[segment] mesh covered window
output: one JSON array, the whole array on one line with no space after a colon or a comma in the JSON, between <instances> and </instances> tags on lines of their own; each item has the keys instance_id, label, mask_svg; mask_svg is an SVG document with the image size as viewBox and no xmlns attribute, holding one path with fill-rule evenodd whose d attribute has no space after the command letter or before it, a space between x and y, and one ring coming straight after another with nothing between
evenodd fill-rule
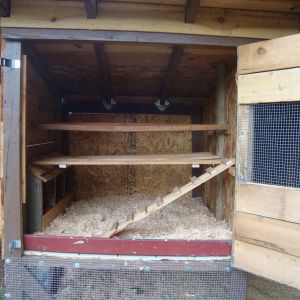
<instances>
[{"instance_id":1,"label":"mesh covered window","mask_svg":"<svg viewBox=\"0 0 300 300\"><path fill-rule=\"evenodd\" d=\"M264 104L242 105L240 108L240 131L247 135L243 141L244 147L241 147L241 151L247 151L246 158L247 163L244 170L245 180L256 183L266 184L296 188L300 188L300 102L285 102L283 103L270 103Z\"/></svg>"}]
</instances>

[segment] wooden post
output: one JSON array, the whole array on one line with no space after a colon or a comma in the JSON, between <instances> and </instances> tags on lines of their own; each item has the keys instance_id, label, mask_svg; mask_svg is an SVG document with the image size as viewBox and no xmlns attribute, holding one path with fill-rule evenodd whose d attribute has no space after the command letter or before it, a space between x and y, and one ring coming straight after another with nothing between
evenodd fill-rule
<instances>
[{"instance_id":1,"label":"wooden post","mask_svg":"<svg viewBox=\"0 0 300 300\"><path fill-rule=\"evenodd\" d=\"M43 204L43 185L42 181L33 175L29 174L28 182L27 211L27 218L29 222L27 222L27 231L28 233L32 233L43 230L42 229Z\"/></svg>"},{"instance_id":2,"label":"wooden post","mask_svg":"<svg viewBox=\"0 0 300 300\"><path fill-rule=\"evenodd\" d=\"M203 138L203 133L199 131L194 131L190 134L192 134L192 152L199 152L203 151L203 144L202 146ZM191 120L192 124L201 124L202 122L202 111L200 111L200 112L191 116ZM199 187L194 189L192 192L192 198L202 197L203 186L199 186ZM192 176L196 176L197 177L201 175L202 174L204 170L203 166L200 165L199 168L192 168Z\"/></svg>"},{"instance_id":3,"label":"wooden post","mask_svg":"<svg viewBox=\"0 0 300 300\"><path fill-rule=\"evenodd\" d=\"M216 103L216 109L215 113L216 117L216 123L224 123L226 119L225 116L225 82L226 66L224 62L220 62L217 66L217 80ZM217 220L223 220L223 180L224 174L221 174L215 179L216 185L215 184L216 192L215 215ZM225 140L224 133L217 132L216 154L223 158L224 158Z\"/></svg>"},{"instance_id":4,"label":"wooden post","mask_svg":"<svg viewBox=\"0 0 300 300\"><path fill-rule=\"evenodd\" d=\"M23 251L23 237L22 214L21 191L21 157L20 153L21 139L20 123L21 115L20 95L21 91L21 69L4 67L3 72L3 100L4 140L3 169L4 207L4 256L21 256ZM21 42L17 41L5 40L4 45L4 57L8 59L14 59L21 60ZM19 240L21 243L21 248L14 248L18 244Z\"/></svg>"}]
</instances>

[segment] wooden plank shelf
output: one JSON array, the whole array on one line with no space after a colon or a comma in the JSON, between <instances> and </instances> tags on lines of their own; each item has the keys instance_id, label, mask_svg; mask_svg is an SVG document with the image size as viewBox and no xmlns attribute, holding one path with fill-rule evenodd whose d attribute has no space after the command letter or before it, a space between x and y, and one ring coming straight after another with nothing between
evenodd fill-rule
<instances>
[{"instance_id":1,"label":"wooden plank shelf","mask_svg":"<svg viewBox=\"0 0 300 300\"><path fill-rule=\"evenodd\" d=\"M228 129L228 124L171 124L137 123L91 123L69 122L67 123L45 123L37 125L39 129L53 130L74 131L85 131L108 132L156 132L171 131L175 132L186 131L224 131Z\"/></svg>"},{"instance_id":2,"label":"wooden plank shelf","mask_svg":"<svg viewBox=\"0 0 300 300\"><path fill-rule=\"evenodd\" d=\"M212 164L219 164L221 161L220 157L207 152L203 152L199 153L184 153L176 154L172 153L166 154L148 154L126 155L111 155L89 156L66 156L58 155L50 156L34 161L33 164L38 165L62 165L66 166L77 165L198 165L203 164L207 165Z\"/></svg>"}]
</instances>

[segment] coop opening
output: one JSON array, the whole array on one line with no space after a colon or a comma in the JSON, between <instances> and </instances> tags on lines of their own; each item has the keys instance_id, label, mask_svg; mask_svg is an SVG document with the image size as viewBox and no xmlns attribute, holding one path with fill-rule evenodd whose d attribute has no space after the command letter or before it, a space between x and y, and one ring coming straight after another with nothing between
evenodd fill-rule
<instances>
[{"instance_id":1,"label":"coop opening","mask_svg":"<svg viewBox=\"0 0 300 300\"><path fill-rule=\"evenodd\" d=\"M228 47L129 43L67 42L24 42L24 62L23 112L24 135L23 152L26 156L23 189L26 233L44 235L142 239L231 240L235 171L236 88L235 84L236 48Z\"/></svg>"}]
</instances>

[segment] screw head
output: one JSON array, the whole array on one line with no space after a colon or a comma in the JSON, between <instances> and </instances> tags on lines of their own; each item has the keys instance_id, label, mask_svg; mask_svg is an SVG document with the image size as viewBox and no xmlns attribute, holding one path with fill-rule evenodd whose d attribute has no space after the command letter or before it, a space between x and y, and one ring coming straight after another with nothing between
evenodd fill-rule
<instances>
[{"instance_id":1,"label":"screw head","mask_svg":"<svg viewBox=\"0 0 300 300\"><path fill-rule=\"evenodd\" d=\"M74 267L78 269L79 267L80 269L80 263L76 263L75 262Z\"/></svg>"}]
</instances>

